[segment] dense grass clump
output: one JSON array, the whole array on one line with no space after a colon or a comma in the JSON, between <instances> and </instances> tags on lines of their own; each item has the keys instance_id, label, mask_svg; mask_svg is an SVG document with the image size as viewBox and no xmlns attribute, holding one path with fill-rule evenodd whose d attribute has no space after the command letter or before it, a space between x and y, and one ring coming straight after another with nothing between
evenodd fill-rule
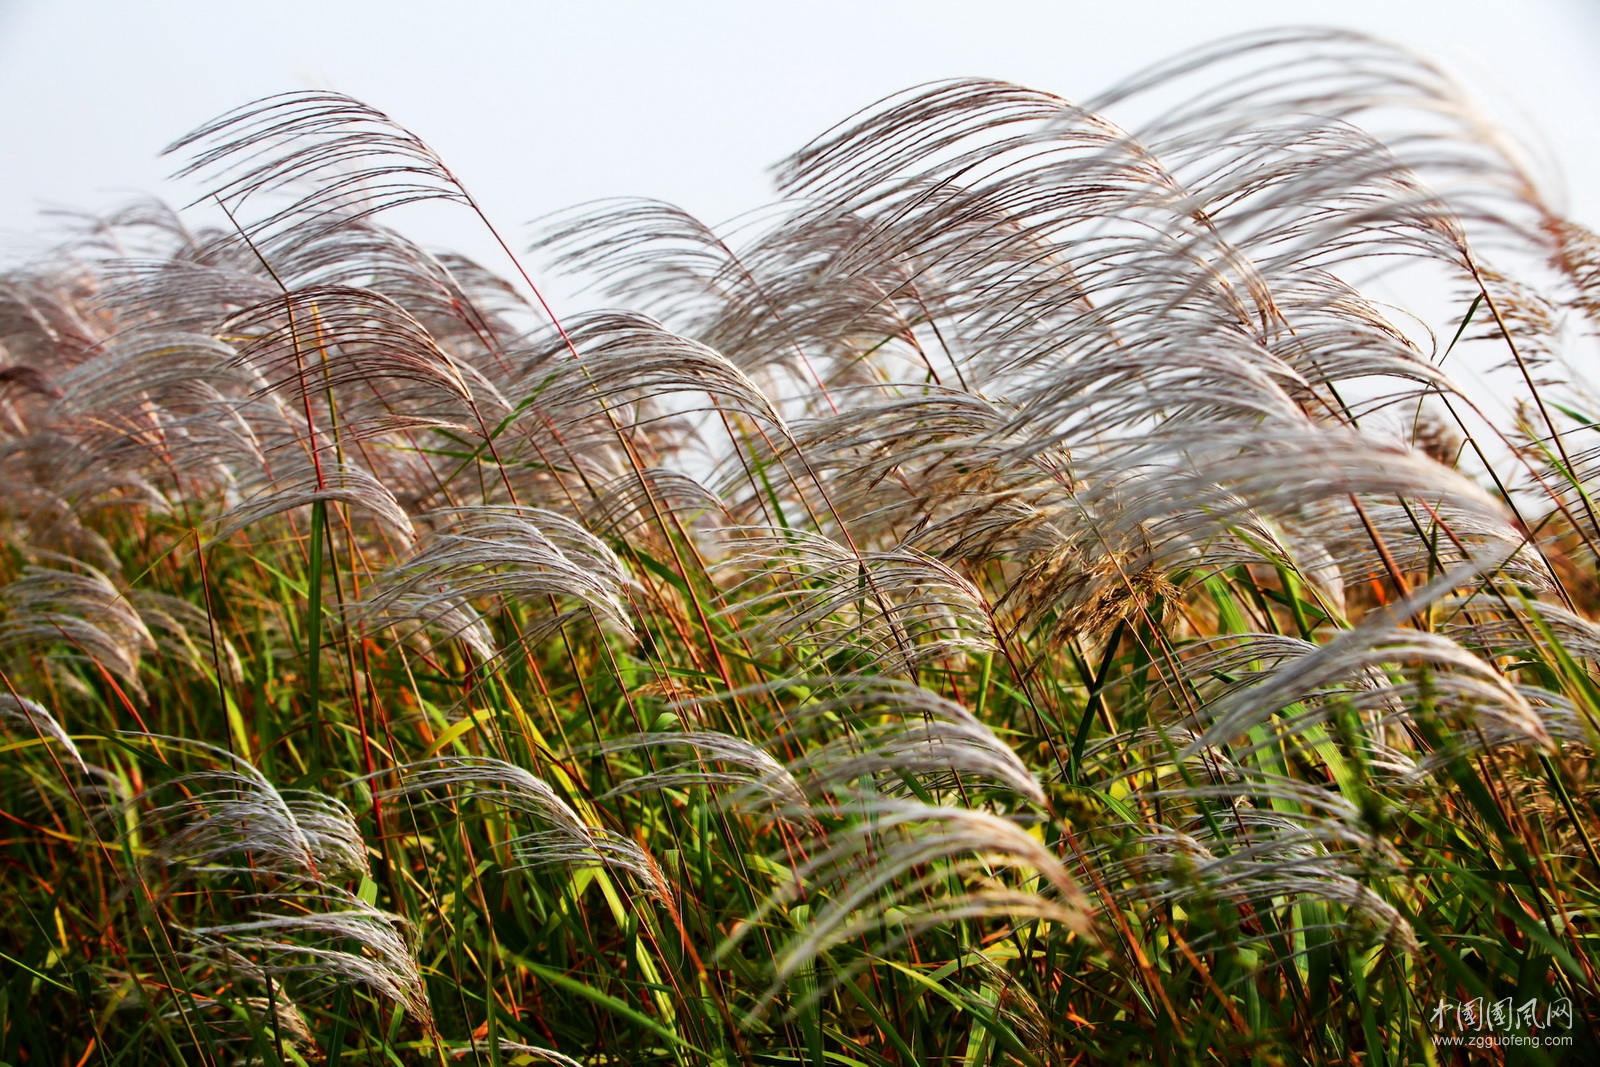
<instances>
[{"instance_id":1,"label":"dense grass clump","mask_svg":"<svg viewBox=\"0 0 1600 1067\"><path fill-rule=\"evenodd\" d=\"M379 222L395 206L439 199L490 225L441 159L377 111L332 93L290 93L228 114L175 145L232 224L193 232L165 209L142 206L83 231L56 259L0 283L0 813L5 817L0 1060L12 1064L922 1064L1595 1062L1596 781L1600 402L1568 361L1600 319L1600 242L1549 209L1511 151L1430 67L1361 38L1287 33L1183 56L1089 107L1003 83L945 82L886 100L807 146L779 169L780 207L736 241L658 202L595 204L547 222L530 261L588 276L626 309L554 320L529 278L423 250ZM1132 134L1102 116L1119 107L1159 115ZM1486 1050L1435 1039L1516 1037ZM1494 388L1458 388L1458 365Z\"/></svg>"}]
</instances>

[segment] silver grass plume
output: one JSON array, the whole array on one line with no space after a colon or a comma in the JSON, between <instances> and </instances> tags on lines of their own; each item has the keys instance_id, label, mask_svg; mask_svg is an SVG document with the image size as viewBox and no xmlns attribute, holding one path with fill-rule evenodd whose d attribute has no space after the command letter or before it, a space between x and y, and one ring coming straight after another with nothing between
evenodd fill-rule
<instances>
[{"instance_id":1,"label":"silver grass plume","mask_svg":"<svg viewBox=\"0 0 1600 1067\"><path fill-rule=\"evenodd\" d=\"M760 725L771 737L764 745L720 732L701 730L630 735L595 746L608 753L681 746L692 750L692 758L636 776L613 788L613 795L688 784L739 784L727 799L787 818L809 821L812 797L857 797L866 782L889 795L905 789L905 775L916 779L920 787L941 790L971 780L985 780L1043 807L1046 802L1042 785L1012 749L963 705L913 684L886 676L804 676L676 703L678 710L739 697L764 696L777 700L781 707ZM770 752L780 749L803 753L781 764ZM800 700L788 704L785 695L802 693Z\"/></svg>"},{"instance_id":2,"label":"silver grass plume","mask_svg":"<svg viewBox=\"0 0 1600 1067\"><path fill-rule=\"evenodd\" d=\"M376 291L345 286L320 286L290 292L239 313L221 327L227 335L239 338L237 362L261 377L272 392L299 401L329 393L340 395L339 420L358 438L402 427L447 426L478 433L507 413L510 407L491 384L469 365L453 359L404 308Z\"/></svg>"},{"instance_id":3,"label":"silver grass plume","mask_svg":"<svg viewBox=\"0 0 1600 1067\"><path fill-rule=\"evenodd\" d=\"M401 204L425 200L471 201L436 154L424 143L382 113L342 94L323 91L284 93L243 106L195 130L166 149L166 153L193 152L179 175L205 174L214 182L214 195L237 208L259 197L285 189L306 188L295 200L251 225L250 230L259 235L298 222L312 224L308 236L346 223Z\"/></svg>"},{"instance_id":4,"label":"silver grass plume","mask_svg":"<svg viewBox=\"0 0 1600 1067\"><path fill-rule=\"evenodd\" d=\"M63 750L80 770L87 772L88 768L79 749L61 725L49 711L34 701L7 693L0 693L0 723L6 724L12 732L54 742Z\"/></svg>"},{"instance_id":5,"label":"silver grass plume","mask_svg":"<svg viewBox=\"0 0 1600 1067\"><path fill-rule=\"evenodd\" d=\"M0 589L0 600L8 610L0 628L0 648L44 649L65 644L73 650L66 659L83 659L108 672L142 700L145 694L138 675L142 652L155 648L155 641L145 623L123 592L102 572L82 562L71 561L75 571L31 565L25 568L22 576Z\"/></svg>"},{"instance_id":6,"label":"silver grass plume","mask_svg":"<svg viewBox=\"0 0 1600 1067\"><path fill-rule=\"evenodd\" d=\"M349 809L336 798L305 790L280 790L248 761L217 747L190 740L152 735L150 740L197 753L220 766L178 774L130 800L130 808L159 799L164 792L176 791L180 798L139 812L138 831L153 838L148 864L183 875L248 872L322 883L345 877L369 877L370 871L365 843Z\"/></svg>"},{"instance_id":7,"label":"silver grass plume","mask_svg":"<svg viewBox=\"0 0 1600 1067\"><path fill-rule=\"evenodd\" d=\"M488 757L441 756L400 766L394 769L402 784L379 795L385 800L421 796L422 805L450 804L453 795L482 800L515 814L535 819L553 828L519 835L509 840L519 869L602 866L630 874L650 893L672 908L674 898L658 863L643 847L623 836L585 822L566 800L543 780L515 764Z\"/></svg>"},{"instance_id":8,"label":"silver grass plume","mask_svg":"<svg viewBox=\"0 0 1600 1067\"><path fill-rule=\"evenodd\" d=\"M926 661L993 649L995 638L983 594L972 582L930 556L905 546L881 551L858 551L821 534L797 529L751 528L737 530L739 553L718 566L747 576L724 595L723 615L741 618L747 631L795 648L812 645L820 657L843 653L908 673Z\"/></svg>"},{"instance_id":9,"label":"silver grass plume","mask_svg":"<svg viewBox=\"0 0 1600 1067\"><path fill-rule=\"evenodd\" d=\"M865 780L877 780L879 791L905 789L901 775L912 775L926 788L941 789L973 779L991 781L1040 806L1047 804L1042 785L1009 745L962 704L906 682L880 677L805 680L813 688L821 681L836 685L843 691L837 696L806 701L781 711L778 743L793 742L805 753L788 763L788 770L812 792L851 793ZM836 728L838 737L825 739Z\"/></svg>"},{"instance_id":10,"label":"silver grass plume","mask_svg":"<svg viewBox=\"0 0 1600 1067\"><path fill-rule=\"evenodd\" d=\"M531 309L525 296L504 280L463 256L429 252L401 234L381 226L372 219L347 216L315 237L293 228L260 244L261 255L290 290L335 286L354 287L372 291L403 307L448 355L492 376L501 367L501 349L514 343L522 331L522 320ZM248 307L261 301L244 299L237 304Z\"/></svg>"},{"instance_id":11,"label":"silver grass plume","mask_svg":"<svg viewBox=\"0 0 1600 1067\"><path fill-rule=\"evenodd\" d=\"M353 505L367 512L406 543L414 541L416 534L409 517L386 486L373 475L356 464L327 457L318 463L303 459L259 474L257 489L222 515L214 539L220 541L268 517L306 506L317 501L335 501Z\"/></svg>"},{"instance_id":12,"label":"silver grass plume","mask_svg":"<svg viewBox=\"0 0 1600 1067\"><path fill-rule=\"evenodd\" d=\"M622 595L630 580L611 548L570 519L548 510L504 505L442 509L430 515L438 529L424 538L415 552L380 575L355 614L366 619L409 619L466 633L473 629L470 603L476 600L537 603L552 598L576 598L600 620L624 634L633 634ZM553 627L572 614L569 608L545 624Z\"/></svg>"},{"instance_id":13,"label":"silver grass plume","mask_svg":"<svg viewBox=\"0 0 1600 1067\"><path fill-rule=\"evenodd\" d=\"M284 891L256 896L279 913L261 911L251 920L183 930L196 943L195 956L224 963L241 958L252 961L257 973L275 978L302 977L364 986L372 993L400 1007L432 1032L432 1012L420 966L402 933L406 920L377 908L357 896L333 886L322 885L308 891ZM354 951L342 947L347 940L359 947Z\"/></svg>"},{"instance_id":14,"label":"silver grass plume","mask_svg":"<svg viewBox=\"0 0 1600 1067\"><path fill-rule=\"evenodd\" d=\"M1207 829L1208 822L1197 817L1186 830L1159 830L1133 838L1141 852L1136 859L1103 863L1100 876L1113 880L1130 879L1120 896L1149 907L1173 902L1198 912L1221 899L1267 911L1281 911L1304 899L1345 906L1371 924L1392 950L1408 955L1420 947L1412 926L1396 908L1366 884L1371 878L1372 861L1363 856L1324 849L1300 831L1301 821L1236 809L1218 814L1209 824L1222 825L1230 818L1258 832L1235 841L1217 841ZM1328 925L1338 928L1345 924L1333 919Z\"/></svg>"},{"instance_id":15,"label":"silver grass plume","mask_svg":"<svg viewBox=\"0 0 1600 1067\"><path fill-rule=\"evenodd\" d=\"M308 1022L297 1004L280 987L272 989L272 996L207 996L188 991L183 995L183 1009L164 1012L164 1017L180 1025L187 1020L198 1020L204 1028L201 1045L225 1050L254 1043L258 1033L266 1037L280 1049L292 1049L303 1056L316 1053L316 1044ZM267 977L248 961L241 960L243 967L229 968L232 973L246 972L255 979ZM265 1062L259 1058L234 1060L237 1067L254 1067ZM225 966L234 961L219 956Z\"/></svg>"},{"instance_id":16,"label":"silver grass plume","mask_svg":"<svg viewBox=\"0 0 1600 1067\"><path fill-rule=\"evenodd\" d=\"M632 794L652 789L680 789L690 785L731 786L728 803L789 818L808 813L806 794L792 773L764 748L744 738L709 730L632 734L600 743L596 748L608 754L623 754L640 750L689 749L688 757L631 777L612 788L605 796Z\"/></svg>"},{"instance_id":17,"label":"silver grass plume","mask_svg":"<svg viewBox=\"0 0 1600 1067\"><path fill-rule=\"evenodd\" d=\"M616 539L631 542L658 532L663 518L690 528L697 524L716 525L731 517L719 495L689 475L669 468L650 467L624 473L597 488L594 499L584 511L583 525Z\"/></svg>"},{"instance_id":18,"label":"silver grass plume","mask_svg":"<svg viewBox=\"0 0 1600 1067\"><path fill-rule=\"evenodd\" d=\"M1387 679L1375 686L1373 671L1391 665L1414 664L1426 670L1428 683L1436 693L1449 693L1451 705L1466 708L1514 728L1527 743L1547 749L1552 741L1524 696L1501 673L1447 637L1414 629L1366 623L1279 665L1257 685L1238 689L1201 709L1197 716L1204 724L1204 732L1183 751L1188 752L1231 742L1291 705L1307 702L1312 708L1276 729L1290 734L1325 715L1316 698L1328 692L1330 687L1350 679L1376 699L1362 702L1358 691L1346 697L1357 704L1392 708L1391 714L1401 714L1400 692Z\"/></svg>"},{"instance_id":19,"label":"silver grass plume","mask_svg":"<svg viewBox=\"0 0 1600 1067\"><path fill-rule=\"evenodd\" d=\"M129 591L128 598L153 636L157 650L207 673L214 671L224 684L238 685L244 677L244 668L234 644L226 635L214 632L213 622L204 609L174 596L136 588Z\"/></svg>"},{"instance_id":20,"label":"silver grass plume","mask_svg":"<svg viewBox=\"0 0 1600 1067\"><path fill-rule=\"evenodd\" d=\"M701 342L674 334L660 324L643 317L612 312L592 315L576 322L568 334L581 359L541 360L531 365L517 391L530 398L529 411L552 418L558 425L575 415L640 407L640 417L619 419L626 424L662 414L661 397L677 394L704 394L723 407L756 417L767 430L781 434L787 431L784 421L763 389L723 354Z\"/></svg>"},{"instance_id":21,"label":"silver grass plume","mask_svg":"<svg viewBox=\"0 0 1600 1067\"><path fill-rule=\"evenodd\" d=\"M114 576L121 564L107 539L84 520L75 501L61 492L75 481L69 470L77 466L75 454L81 451L74 442L53 435L36 435L0 444L0 482L7 492L0 499L0 518L8 528L8 535L20 544L47 546ZM75 460L62 463L63 456Z\"/></svg>"},{"instance_id":22,"label":"silver grass plume","mask_svg":"<svg viewBox=\"0 0 1600 1067\"><path fill-rule=\"evenodd\" d=\"M1266 772L1236 761L1213 747L1198 751L1195 739L1181 731L1153 728L1104 740L1100 747L1121 757L1149 752L1116 777L1129 783L1129 800L1161 815L1160 822L1111 823L1096 830L1119 843L1087 849L1081 859L1126 902L1145 907L1177 902L1193 915L1224 904L1279 911L1302 899L1341 905L1367 920L1394 950L1408 954L1419 947L1410 923L1368 883L1382 882L1405 871L1401 853L1379 833L1376 798L1349 769L1328 739L1302 753L1305 759L1332 761L1337 789ZM1223 936L1221 927L1204 936Z\"/></svg>"},{"instance_id":23,"label":"silver grass plume","mask_svg":"<svg viewBox=\"0 0 1600 1067\"><path fill-rule=\"evenodd\" d=\"M803 925L780 950L774 964L774 982L760 1004L764 1010L781 987L820 952L888 925L902 939L923 928L968 917L1051 922L1084 937L1093 937L1092 907L1057 855L1013 821L990 813L961 807L863 796L858 804L843 810L850 821L810 842L807 859L794 868L792 881L774 892L718 949L719 956L730 952L758 924L768 923L775 912L792 908L802 897L807 908ZM1009 871L1023 879L1024 888L1010 888L999 875ZM1038 888L1025 888L1036 877Z\"/></svg>"},{"instance_id":24,"label":"silver grass plume","mask_svg":"<svg viewBox=\"0 0 1600 1067\"><path fill-rule=\"evenodd\" d=\"M239 365L236 349L213 335L162 332L117 339L89 360L72 369L60 379L66 405L76 411L86 413L102 412L130 402L154 401L170 405L192 398L197 383L205 383L226 393L242 396L267 388L267 383L247 365Z\"/></svg>"}]
</instances>

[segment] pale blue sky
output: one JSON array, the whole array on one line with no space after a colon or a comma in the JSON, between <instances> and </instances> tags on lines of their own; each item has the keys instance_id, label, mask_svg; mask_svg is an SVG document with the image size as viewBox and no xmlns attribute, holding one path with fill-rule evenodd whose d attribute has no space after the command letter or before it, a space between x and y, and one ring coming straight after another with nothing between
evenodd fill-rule
<instances>
[{"instance_id":1,"label":"pale blue sky","mask_svg":"<svg viewBox=\"0 0 1600 1067\"><path fill-rule=\"evenodd\" d=\"M163 145L202 121L255 97L295 88L328 87L354 94L413 128L440 151L498 222L521 241L527 219L586 199L631 193L672 200L713 221L761 205L768 197L765 168L837 120L886 93L928 80L965 74L1004 77L1081 100L1141 66L1221 34L1283 23L1325 23L1376 33L1425 52L1468 77L1496 111L1541 136L1533 148L1564 170L1573 214L1592 223L1600 221L1600 6L1596 0L1260 2L942 2L806 0L802 3L663 2L338 2L203 0L0 0L0 260L13 260L40 245L38 209L53 204L103 211L142 191L181 200L194 194L163 181L171 165L155 156ZM452 216L417 220L421 238L490 258L484 238Z\"/></svg>"}]
</instances>

